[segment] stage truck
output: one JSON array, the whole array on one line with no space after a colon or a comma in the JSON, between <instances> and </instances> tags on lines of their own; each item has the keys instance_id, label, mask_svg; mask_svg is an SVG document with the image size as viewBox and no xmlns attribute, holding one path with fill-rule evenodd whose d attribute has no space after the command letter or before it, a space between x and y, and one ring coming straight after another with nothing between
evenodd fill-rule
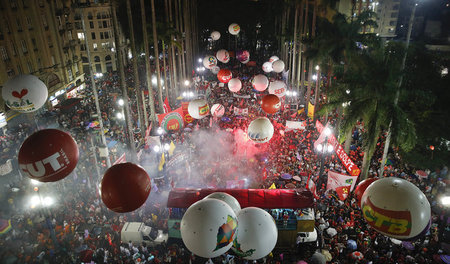
<instances>
[{"instance_id":1,"label":"stage truck","mask_svg":"<svg viewBox=\"0 0 450 264\"><path fill-rule=\"evenodd\" d=\"M298 241L305 242L314 242L307 239L300 238L311 233L315 232L314 199L313 194L308 190L304 188L294 189L195 189L175 188L169 194L167 207L170 209L170 217L168 221L168 225L169 239L181 239L180 227L180 223L184 213L190 205L215 192L223 192L231 195L237 199L242 208L251 207L258 207L267 211L274 217L278 230L278 239L276 248L295 248Z\"/></svg>"}]
</instances>

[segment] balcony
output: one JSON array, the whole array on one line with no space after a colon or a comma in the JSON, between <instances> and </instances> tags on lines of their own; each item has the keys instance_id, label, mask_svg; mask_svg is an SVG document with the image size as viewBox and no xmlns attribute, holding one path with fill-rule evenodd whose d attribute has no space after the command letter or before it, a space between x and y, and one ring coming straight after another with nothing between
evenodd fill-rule
<instances>
[{"instance_id":1,"label":"balcony","mask_svg":"<svg viewBox=\"0 0 450 264\"><path fill-rule=\"evenodd\" d=\"M66 23L66 29L69 30L73 30L73 24L71 23Z\"/></svg>"}]
</instances>

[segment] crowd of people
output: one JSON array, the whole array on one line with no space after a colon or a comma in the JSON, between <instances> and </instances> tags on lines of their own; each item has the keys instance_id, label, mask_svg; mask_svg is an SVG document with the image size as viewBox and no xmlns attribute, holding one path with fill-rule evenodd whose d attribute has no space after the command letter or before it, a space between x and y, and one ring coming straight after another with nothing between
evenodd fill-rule
<instances>
[{"instance_id":1,"label":"crowd of people","mask_svg":"<svg viewBox=\"0 0 450 264\"><path fill-rule=\"evenodd\" d=\"M381 177L400 177L412 182L424 192L432 205L432 224L429 232L416 241L400 244L374 231L365 221L352 194L343 202L331 191L326 192L326 182L320 176L320 157L312 147L319 134L313 122L301 108L294 108L286 101L279 113L269 116L261 110L259 103L264 93L254 92L250 77L260 72L257 68L239 67L233 71L233 76L242 79L242 89L235 95L217 81L198 78L195 84L198 94L207 99L210 105L218 103L225 107L225 115L219 118L209 117L202 120L196 120L187 128L160 136L162 142L173 142L176 146L175 153L184 153L190 160L182 165L189 169L173 174L167 167L161 172L148 172L159 177L153 180L154 186L147 202L138 210L125 214L117 214L106 208L98 192L98 184L107 166L92 147L100 142L92 88L87 82L85 89L78 96L80 100L69 108L58 107L38 117L36 123L24 124L7 132L0 142L3 152L0 160L3 164L8 159L12 159L17 180L13 182L8 193L2 197L3 205L0 210L0 219L11 219L12 227L10 231L0 236L0 258L2 263L203 263L249 263L229 253L211 260L195 256L186 249L180 240L170 240L168 244L152 245L143 244L139 245L120 240L120 229L126 221L143 222L147 225L159 229L166 230L170 211L167 207L167 192L174 187L196 187L227 188L227 180L239 180L242 174L246 177L246 188L306 188L307 179L312 177L318 186L315 209L316 227L319 232L319 243L307 244L294 244L288 249L277 249L257 263L317 263L322 256L330 263L437 263L439 256L449 254L448 249L450 226L449 210L437 201L437 197L445 192L445 186L448 181L448 169L433 171L428 178L417 177L414 169L407 166L395 152L390 158L390 164ZM56 196L57 204L49 208L41 207L30 208L26 199L36 194L29 179L20 176L17 164L17 153L22 141L35 130L55 126L70 133L79 146L80 158L76 169L70 176L59 182L40 185L40 194L50 193ZM123 121L116 118L116 112L121 110L117 104L121 91L118 74L111 73L95 80L98 88L100 105L108 142L118 141L110 157L113 162L126 150L127 136ZM274 135L269 143L255 144L245 138L245 132L251 120L256 116L268 116L275 128ZM350 156L356 165L361 166L363 155L361 148L361 127L356 127L351 140ZM324 176L329 170L345 173L345 168L335 155L329 155L324 162ZM370 177L377 176L383 145L382 138L371 163ZM141 145L142 133L134 133L136 146L153 159L155 164L160 162L157 155L151 154L152 150ZM305 129L287 130L285 126L287 120L304 122ZM212 141L212 146L230 150L221 153L206 152L201 155L191 155L205 150ZM133 122L137 124L136 98L130 95ZM208 135L223 135L222 143L218 138L208 141ZM358 251L364 256L361 260L356 259L351 253ZM329 123L336 125L337 117L329 114ZM181 105L181 100L171 102L172 109ZM326 233L330 227L338 231L334 235ZM235 107L246 111L238 115L234 113ZM286 174L300 177L296 179L280 177ZM281 77L273 73L268 76L273 80ZM132 86L132 78L130 73L126 81ZM211 156L206 163L205 155Z\"/></svg>"}]
</instances>

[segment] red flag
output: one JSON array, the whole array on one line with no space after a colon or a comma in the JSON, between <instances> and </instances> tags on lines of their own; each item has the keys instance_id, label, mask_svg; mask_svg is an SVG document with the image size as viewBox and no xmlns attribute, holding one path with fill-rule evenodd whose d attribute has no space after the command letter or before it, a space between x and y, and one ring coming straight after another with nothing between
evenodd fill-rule
<instances>
[{"instance_id":1,"label":"red flag","mask_svg":"<svg viewBox=\"0 0 450 264\"><path fill-rule=\"evenodd\" d=\"M166 98L163 105L164 113L168 113L171 112L171 108L167 97Z\"/></svg>"},{"instance_id":2,"label":"red flag","mask_svg":"<svg viewBox=\"0 0 450 264\"><path fill-rule=\"evenodd\" d=\"M119 157L113 164L114 165L121 163L122 163L126 162L126 158L125 153Z\"/></svg>"},{"instance_id":3,"label":"red flag","mask_svg":"<svg viewBox=\"0 0 450 264\"><path fill-rule=\"evenodd\" d=\"M329 171L328 173L327 190L335 190L341 200L345 200L353 189L356 183L356 181L358 177L353 176L349 176L344 174L336 173L338 172Z\"/></svg>"},{"instance_id":4,"label":"red flag","mask_svg":"<svg viewBox=\"0 0 450 264\"><path fill-rule=\"evenodd\" d=\"M263 180L266 180L268 177L268 172L266 168L267 167L264 167L263 172Z\"/></svg>"},{"instance_id":5,"label":"red flag","mask_svg":"<svg viewBox=\"0 0 450 264\"><path fill-rule=\"evenodd\" d=\"M316 185L310 175L308 178L308 179L306 188L310 190L313 194L316 199L318 198L318 196L316 190Z\"/></svg>"}]
</instances>

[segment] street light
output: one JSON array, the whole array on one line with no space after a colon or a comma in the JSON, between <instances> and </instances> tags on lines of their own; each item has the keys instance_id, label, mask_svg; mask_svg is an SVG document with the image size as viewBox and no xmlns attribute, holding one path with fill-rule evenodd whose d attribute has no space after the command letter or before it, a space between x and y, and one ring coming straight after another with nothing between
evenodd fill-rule
<instances>
[{"instance_id":1,"label":"street light","mask_svg":"<svg viewBox=\"0 0 450 264\"><path fill-rule=\"evenodd\" d=\"M158 127L157 132L157 133L160 137L164 132L164 129L162 127Z\"/></svg>"},{"instance_id":2,"label":"street light","mask_svg":"<svg viewBox=\"0 0 450 264\"><path fill-rule=\"evenodd\" d=\"M124 119L124 115L120 112L119 111L116 115L117 118L120 119Z\"/></svg>"},{"instance_id":3,"label":"street light","mask_svg":"<svg viewBox=\"0 0 450 264\"><path fill-rule=\"evenodd\" d=\"M334 148L332 144L328 143L328 137L332 134L332 130L330 128L326 127L325 128L323 132L325 136L324 142L319 144L315 147L318 153L321 157L320 162L320 168L319 175L320 183L323 181L322 176L324 172L324 170L325 156L331 154L334 150Z\"/></svg>"},{"instance_id":4,"label":"street light","mask_svg":"<svg viewBox=\"0 0 450 264\"><path fill-rule=\"evenodd\" d=\"M161 149L159 145L155 145L153 148L154 152L159 153Z\"/></svg>"},{"instance_id":5,"label":"street light","mask_svg":"<svg viewBox=\"0 0 450 264\"><path fill-rule=\"evenodd\" d=\"M118 101L118 105L121 106L125 105L124 104L124 100L123 99L119 99Z\"/></svg>"}]
</instances>

